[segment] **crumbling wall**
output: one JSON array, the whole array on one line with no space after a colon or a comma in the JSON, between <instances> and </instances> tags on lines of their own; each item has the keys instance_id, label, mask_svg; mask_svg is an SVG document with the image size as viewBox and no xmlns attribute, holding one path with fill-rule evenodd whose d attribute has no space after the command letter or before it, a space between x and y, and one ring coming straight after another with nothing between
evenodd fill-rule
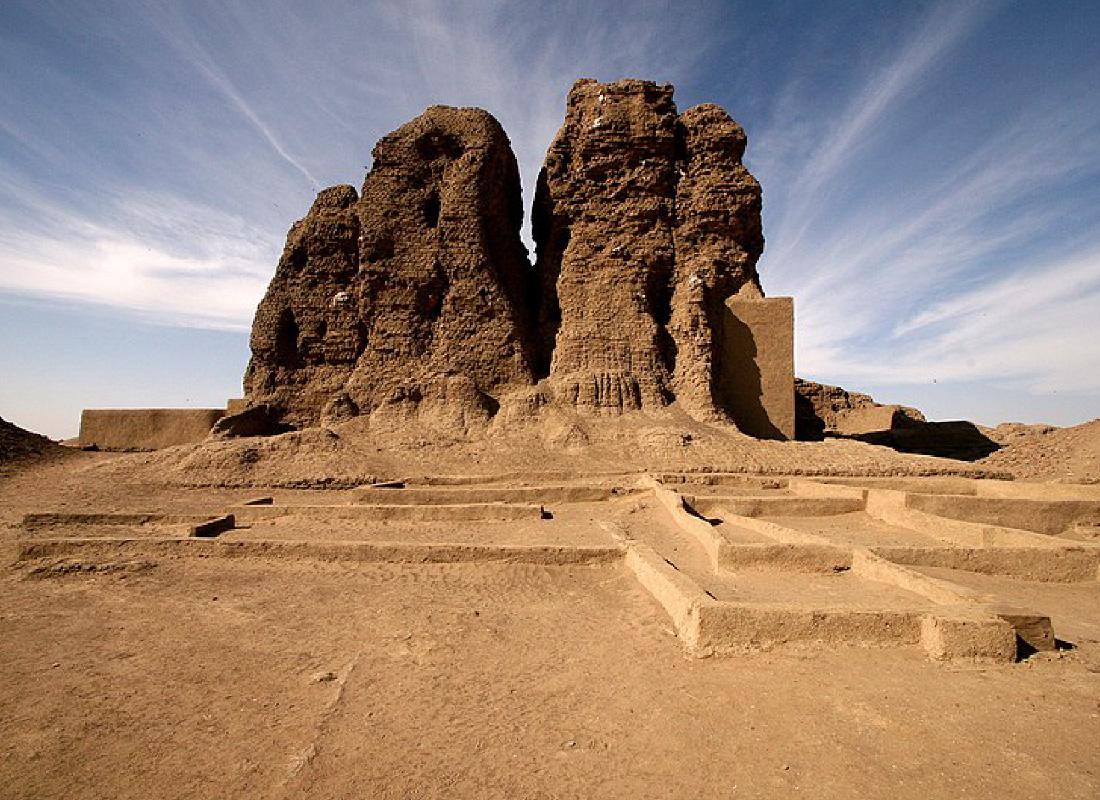
<instances>
[{"instance_id":1,"label":"crumbling wall","mask_svg":"<svg viewBox=\"0 0 1100 800\"><path fill-rule=\"evenodd\" d=\"M320 192L306 217L292 225L275 275L257 310L251 334L252 357L244 379L245 395L252 404L270 403L279 407L289 420L307 425L316 421L322 408L342 389L366 343L367 327L361 319L356 287L359 270L360 219L357 211L358 195L352 186L336 186Z\"/></svg>"},{"instance_id":2,"label":"crumbling wall","mask_svg":"<svg viewBox=\"0 0 1100 800\"><path fill-rule=\"evenodd\" d=\"M500 387L531 384L531 269L519 233L522 209L518 169L506 135L496 120L481 109L436 106L382 139L374 149L374 163L359 195L348 185L322 190L308 216L292 228L275 276L257 312L252 335L252 359L244 382L248 402L279 407L288 421L302 425L374 412L384 407L415 408L425 402L458 407L460 415L488 416Z\"/></svg>"},{"instance_id":3,"label":"crumbling wall","mask_svg":"<svg viewBox=\"0 0 1100 800\"><path fill-rule=\"evenodd\" d=\"M762 296L756 265L764 246L761 222L761 187L741 162L747 141L744 130L717 105L705 104L689 109L679 116L680 162L676 191L674 241L676 258L669 329L676 351L673 386L676 399L687 410L702 418L736 416L719 391L719 383L744 383L753 377L740 371L743 362L723 365L722 326L727 314L727 300L738 293Z\"/></svg>"},{"instance_id":4,"label":"crumbling wall","mask_svg":"<svg viewBox=\"0 0 1100 800\"><path fill-rule=\"evenodd\" d=\"M107 450L135 451L150 450L202 441L210 432L213 425L226 414L224 409L87 409L82 412L79 436L79 445Z\"/></svg>"},{"instance_id":5,"label":"crumbling wall","mask_svg":"<svg viewBox=\"0 0 1100 800\"><path fill-rule=\"evenodd\" d=\"M412 420L464 434L486 427L507 395L520 412L549 402L591 413L657 409L677 401L697 418L732 421L719 388L739 379L733 362L724 364L720 343L726 299L746 288L760 295L756 264L763 247L760 186L742 164L746 134L723 110L709 103L678 114L671 86L630 79L604 84L582 79L570 91L564 124L550 148L536 190L532 224L538 259L532 268L519 235L523 215L518 169L506 135L492 115L478 109L436 106L379 141L361 193L345 185L321 191L307 216L293 226L273 280L255 316L245 390L248 405L269 407L284 421L298 426L368 414L372 425L400 427Z\"/></svg>"},{"instance_id":6,"label":"crumbling wall","mask_svg":"<svg viewBox=\"0 0 1100 800\"><path fill-rule=\"evenodd\" d=\"M892 429L926 421L924 416L918 409L897 405L885 405L878 403L869 395L857 392L851 392L839 387L796 378L794 382L796 410L796 435L799 440L821 440L826 434L859 435Z\"/></svg>"},{"instance_id":7,"label":"crumbling wall","mask_svg":"<svg viewBox=\"0 0 1100 800\"><path fill-rule=\"evenodd\" d=\"M760 187L740 162L746 142L743 130L720 108L708 104L677 114L672 87L634 79L605 84L581 79L569 94L564 124L550 147L537 189L532 222L542 289L539 318L541 365L559 397L581 409L619 411L665 405L679 399L686 409L702 417L724 416L715 403L715 342L725 300L747 283L758 284L755 265L763 246L760 222Z\"/></svg>"}]
</instances>

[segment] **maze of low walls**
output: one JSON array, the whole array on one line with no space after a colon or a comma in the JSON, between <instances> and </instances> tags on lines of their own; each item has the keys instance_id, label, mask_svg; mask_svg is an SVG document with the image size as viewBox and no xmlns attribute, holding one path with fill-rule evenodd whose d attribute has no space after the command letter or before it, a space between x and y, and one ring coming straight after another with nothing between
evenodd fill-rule
<instances>
[{"instance_id":1,"label":"maze of low walls","mask_svg":"<svg viewBox=\"0 0 1100 800\"><path fill-rule=\"evenodd\" d=\"M200 441L205 438L216 421L226 414L225 409L87 409L82 412L79 439L81 446L95 446L102 450L151 450Z\"/></svg>"}]
</instances>

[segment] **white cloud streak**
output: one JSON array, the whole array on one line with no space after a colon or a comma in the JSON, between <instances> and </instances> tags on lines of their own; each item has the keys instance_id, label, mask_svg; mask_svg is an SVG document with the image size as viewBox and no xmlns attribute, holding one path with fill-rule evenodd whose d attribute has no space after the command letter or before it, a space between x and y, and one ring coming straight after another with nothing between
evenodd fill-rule
<instances>
[{"instance_id":1,"label":"white cloud streak","mask_svg":"<svg viewBox=\"0 0 1100 800\"><path fill-rule=\"evenodd\" d=\"M245 100L231 82L214 67L206 63L198 62L196 65L212 84L220 90L263 137L278 155L306 178L316 192L322 187L315 176L297 159L287 151L271 129Z\"/></svg>"},{"instance_id":2,"label":"white cloud streak","mask_svg":"<svg viewBox=\"0 0 1100 800\"><path fill-rule=\"evenodd\" d=\"M1100 246L1044 266L1040 272L1026 266L986 285L944 300L897 324L870 359L864 351L836 347L820 349L817 362L828 372L881 383L1010 380L1029 392L1067 391L1100 393L1100 314Z\"/></svg>"},{"instance_id":3,"label":"white cloud streak","mask_svg":"<svg viewBox=\"0 0 1100 800\"><path fill-rule=\"evenodd\" d=\"M985 13L982 6L971 3L939 3L926 13L915 34L903 44L898 54L875 71L870 79L865 81L856 94L832 120L832 124L806 161L805 167L785 190L792 199L777 224L783 227L777 243L776 259L782 260L800 245L808 227L829 205L822 200L834 193L829 190L844 166L859 156L887 112L921 81L938 63L943 55L960 42Z\"/></svg>"},{"instance_id":4,"label":"white cloud streak","mask_svg":"<svg viewBox=\"0 0 1100 800\"><path fill-rule=\"evenodd\" d=\"M91 221L41 197L30 198L33 215L23 226L0 229L0 292L33 298L44 298L116 308L156 324L247 331L248 322L269 276L274 254L267 237L242 219L168 195L138 192L108 201L104 216L109 222Z\"/></svg>"},{"instance_id":5,"label":"white cloud streak","mask_svg":"<svg viewBox=\"0 0 1100 800\"><path fill-rule=\"evenodd\" d=\"M705 49L709 37L704 19L666 25L667 6L660 2L634 2L629 15L613 15L581 3L565 3L556 11L576 24L531 23L514 4L490 0L470 6L430 0L349 4L322 18L304 18L297 3L271 3L259 12L254 5L226 0L210 7L154 3L143 5L141 40L120 40L133 50L131 69L173 75L189 94L164 110L126 103L116 124L119 131L148 130L163 150L158 159L196 168L185 178L202 180L213 191L200 201L180 186L144 183L136 176L115 173L112 185L96 186L97 201L78 208L73 197L41 191L13 170L0 169L0 203L14 210L10 225L0 225L0 291L27 296L99 304L167 324L246 330L274 266L287 225L308 208L308 198L288 188L302 175L314 191L326 182L356 182L373 142L434 103L483 106L495 114L509 133L523 173L527 208L546 148L560 124L569 84L580 75L610 79L638 73L664 80L681 80ZM282 228L254 222L256 209L236 205L237 197L281 203ZM296 176L271 185L271 159L249 141L256 134ZM58 174L74 171L63 149L37 145L38 158ZM25 147L50 140L38 130L12 129ZM195 83L208 85L214 91L205 95Z\"/></svg>"},{"instance_id":6,"label":"white cloud streak","mask_svg":"<svg viewBox=\"0 0 1100 800\"><path fill-rule=\"evenodd\" d=\"M1023 392L1100 391L1100 360L1092 343L1100 340L1100 230L1080 223L1096 216L1069 185L1100 172L1100 109L1075 101L1072 81L1044 98L1026 98L968 149L953 149L967 109L942 109L937 117L904 121L918 127L882 132L898 119L896 111L943 77L946 64L984 17L983 7L934 7L909 40L893 47L898 54L866 72L846 100L832 103L832 111L813 121L825 140L815 144L797 114L800 77L780 97L786 115L750 143L764 151L757 173L764 185L769 245L760 272L772 294L794 294L798 307L797 363L800 374L842 384L1008 381ZM1051 233L1075 219L1077 233L1060 239ZM913 151L903 139L907 132L925 140ZM867 161L873 162L879 181L868 180Z\"/></svg>"}]
</instances>

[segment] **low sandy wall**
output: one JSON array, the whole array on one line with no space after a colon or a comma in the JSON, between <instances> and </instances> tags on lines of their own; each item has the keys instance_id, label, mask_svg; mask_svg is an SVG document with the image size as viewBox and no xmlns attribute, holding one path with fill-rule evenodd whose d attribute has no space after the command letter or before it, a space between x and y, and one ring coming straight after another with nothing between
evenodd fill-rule
<instances>
[{"instance_id":1,"label":"low sandy wall","mask_svg":"<svg viewBox=\"0 0 1100 800\"><path fill-rule=\"evenodd\" d=\"M454 505L282 505L274 504L234 506L230 509L238 520L247 523L287 516L295 516L317 521L346 520L420 522L504 521L542 519L545 511L538 505L491 503Z\"/></svg>"},{"instance_id":2,"label":"low sandy wall","mask_svg":"<svg viewBox=\"0 0 1100 800\"><path fill-rule=\"evenodd\" d=\"M152 450L200 441L208 435L213 424L226 413L224 409L87 409L82 412L79 441L82 446L94 445L102 450Z\"/></svg>"},{"instance_id":3,"label":"low sandy wall","mask_svg":"<svg viewBox=\"0 0 1100 800\"><path fill-rule=\"evenodd\" d=\"M78 557L84 559L107 558L253 558L374 563L407 563L411 564L501 562L561 566L611 564L623 560L624 552L618 547L583 547L540 545L487 545L452 543L323 542L304 540L273 541L237 540L230 538L144 538L53 539L17 542L17 559L23 561L46 558Z\"/></svg>"},{"instance_id":4,"label":"low sandy wall","mask_svg":"<svg viewBox=\"0 0 1100 800\"><path fill-rule=\"evenodd\" d=\"M873 548L873 552L894 563L918 567L938 567L992 575L1004 575L1031 581L1067 583L1096 581L1100 576L1100 551L1083 547L1044 548L1028 547L924 547L883 546Z\"/></svg>"},{"instance_id":5,"label":"low sandy wall","mask_svg":"<svg viewBox=\"0 0 1100 800\"><path fill-rule=\"evenodd\" d=\"M1063 484L1020 481L984 480L973 482L977 496L986 497L1040 500L1045 501L1076 500L1100 500L1100 485Z\"/></svg>"},{"instance_id":6,"label":"low sandy wall","mask_svg":"<svg viewBox=\"0 0 1100 800\"><path fill-rule=\"evenodd\" d=\"M1100 500L1041 500L999 497L984 497L941 495L913 495L908 496L907 507L942 517L969 522L983 523L1030 531L1042 534L1056 535L1070 527L1075 521L1100 517Z\"/></svg>"},{"instance_id":7,"label":"low sandy wall","mask_svg":"<svg viewBox=\"0 0 1100 800\"><path fill-rule=\"evenodd\" d=\"M702 514L720 516L724 513L745 517L780 517L799 516L810 517L840 515L864 510L864 500L856 498L785 496L783 497L768 497L699 495L689 497L689 502L696 511Z\"/></svg>"},{"instance_id":8,"label":"low sandy wall","mask_svg":"<svg viewBox=\"0 0 1100 800\"><path fill-rule=\"evenodd\" d=\"M551 485L527 487L430 487L389 488L363 487L355 490L355 497L358 502L366 504L397 505L450 505L496 503L576 503L606 501L613 496L611 487L575 485ZM633 493L633 489L620 489L618 494Z\"/></svg>"}]
</instances>

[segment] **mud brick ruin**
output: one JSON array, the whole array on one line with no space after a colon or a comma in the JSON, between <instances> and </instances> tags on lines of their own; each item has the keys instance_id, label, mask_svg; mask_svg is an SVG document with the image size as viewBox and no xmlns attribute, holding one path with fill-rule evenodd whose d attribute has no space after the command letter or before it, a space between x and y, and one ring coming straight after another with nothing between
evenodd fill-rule
<instances>
[{"instance_id":1,"label":"mud brick ruin","mask_svg":"<svg viewBox=\"0 0 1100 800\"><path fill-rule=\"evenodd\" d=\"M588 416L678 410L698 420L767 439L886 436L882 443L920 448L929 434L920 412L793 377L793 299L764 297L756 265L763 249L760 186L743 164L746 133L724 110L710 103L678 112L671 86L630 79L604 84L584 79L569 92L564 123L549 148L536 188L531 218L534 259L521 240L524 213L517 162L502 126L482 109L434 106L379 141L361 191L346 185L321 190L307 215L291 227L276 272L254 318L243 396L223 409L89 409L82 415L81 444L116 450L154 449L201 440L209 433L253 436L365 417L374 431L424 425L435 433L475 440L494 430L537 422L551 409ZM967 453L989 443L963 430Z\"/></svg>"},{"instance_id":2,"label":"mud brick ruin","mask_svg":"<svg viewBox=\"0 0 1100 800\"><path fill-rule=\"evenodd\" d=\"M280 264L254 321L245 390L249 405L270 405L289 423L302 426L358 415L413 417L427 412L465 431L489 423L502 407L524 411L555 403L593 414L662 408L675 402L698 419L733 422L752 435L790 439L794 434L791 302L763 299L756 265L763 247L760 186L742 163L746 134L721 108L708 104L677 113L671 86L630 79L607 84L581 79L570 92L564 124L551 146L539 178L532 217L536 256L532 265L520 237L523 214L518 168L505 132L489 113L476 109L435 106L380 141L361 193L348 185L322 190L306 218L292 226Z\"/></svg>"},{"instance_id":3,"label":"mud brick ruin","mask_svg":"<svg viewBox=\"0 0 1100 800\"><path fill-rule=\"evenodd\" d=\"M919 411L794 377L792 298L765 298L756 266L763 249L760 186L741 161L748 141L742 128L718 105L703 104L679 113L671 86L631 79L605 83L577 80L568 97L565 118L538 177L531 217L534 259L521 240L524 213L518 168L507 135L492 115L481 109L434 106L379 141L361 191L346 185L321 190L306 216L291 227L276 272L254 318L243 396L222 409L88 409L82 417L80 443L111 450L146 450L199 441L209 434L260 435L365 417L375 431L423 427L432 433L471 440L540 420L551 410L592 416L672 410L761 439L857 438L905 451L971 459L997 448L970 423L928 423Z\"/></svg>"},{"instance_id":4,"label":"mud brick ruin","mask_svg":"<svg viewBox=\"0 0 1100 800\"><path fill-rule=\"evenodd\" d=\"M742 164L746 134L722 109L709 104L678 113L669 87L630 79L605 85L584 79L575 85L534 192L532 260L520 236L524 216L517 163L502 127L486 111L435 106L380 141L361 191L342 185L321 191L306 217L295 224L253 325L244 396L222 409L87 410L80 439L105 449L166 449L99 462L124 485L142 473L219 493L148 506L28 509L21 522L20 562L57 570L57 560L181 556L427 564L489 561L622 568L664 609L686 654L715 658L783 646L920 647L932 660L993 666L1059 650L1047 596L1034 594L1036 583L1095 585L1100 567L1100 492L1096 486L1015 482L975 464L997 446L970 422L928 422L918 410L793 377L793 299L764 297L756 265L763 248L760 186ZM756 441L828 438L859 440L827 443Z\"/></svg>"}]
</instances>

